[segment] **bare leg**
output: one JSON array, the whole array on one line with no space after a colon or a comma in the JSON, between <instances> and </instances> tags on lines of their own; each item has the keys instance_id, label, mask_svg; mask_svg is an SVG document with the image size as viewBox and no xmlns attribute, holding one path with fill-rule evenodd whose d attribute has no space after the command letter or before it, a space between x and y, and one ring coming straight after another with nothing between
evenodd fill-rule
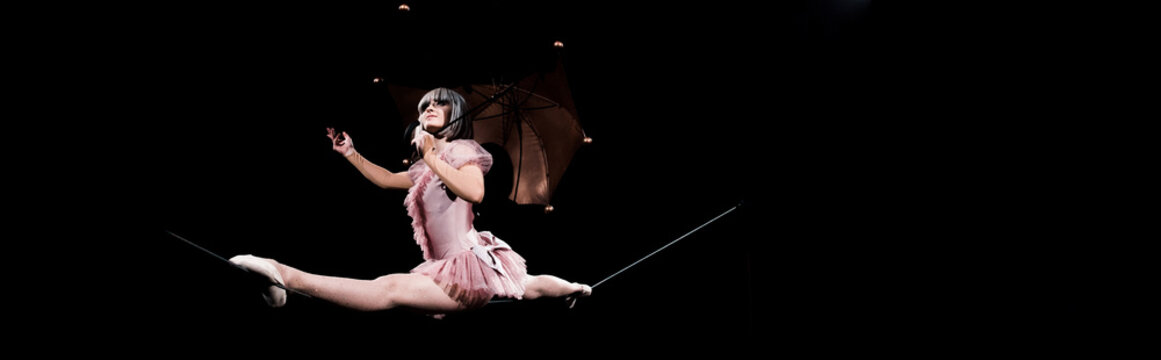
<instances>
[{"instance_id":1,"label":"bare leg","mask_svg":"<svg viewBox=\"0 0 1161 360\"><path fill-rule=\"evenodd\" d=\"M550 275L530 275L525 281L525 288L524 299L532 300L541 297L562 297L574 294L579 292L583 296L587 296L591 294L591 288L587 285L576 283L570 283L558 277Z\"/></svg>"},{"instance_id":2,"label":"bare leg","mask_svg":"<svg viewBox=\"0 0 1161 360\"><path fill-rule=\"evenodd\" d=\"M459 303L449 297L431 278L418 274L393 274L382 276L373 280L366 280L311 274L277 262L271 259L265 259L275 264L288 287L337 304L354 309L367 311L384 310L400 306L408 307L431 312L449 312L463 309Z\"/></svg>"}]
</instances>

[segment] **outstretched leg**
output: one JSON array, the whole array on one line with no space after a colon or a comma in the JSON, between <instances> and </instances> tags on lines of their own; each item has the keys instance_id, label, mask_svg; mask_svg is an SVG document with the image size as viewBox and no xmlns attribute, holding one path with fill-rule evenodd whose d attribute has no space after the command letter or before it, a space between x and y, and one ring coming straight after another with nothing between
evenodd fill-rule
<instances>
[{"instance_id":1,"label":"outstretched leg","mask_svg":"<svg viewBox=\"0 0 1161 360\"><path fill-rule=\"evenodd\" d=\"M305 272L270 259L261 259L271 263L276 267L287 287L349 308L367 311L385 310L400 306L439 313L462 310L462 306L450 297L429 277L419 274L393 274L382 276L373 280L365 280L321 275Z\"/></svg>"},{"instance_id":2,"label":"outstretched leg","mask_svg":"<svg viewBox=\"0 0 1161 360\"><path fill-rule=\"evenodd\" d=\"M532 300L541 297L562 297L580 293L579 296L587 296L591 294L592 290L588 285L577 283L568 282L558 277L550 275L529 275L525 281L525 288L524 299Z\"/></svg>"}]
</instances>

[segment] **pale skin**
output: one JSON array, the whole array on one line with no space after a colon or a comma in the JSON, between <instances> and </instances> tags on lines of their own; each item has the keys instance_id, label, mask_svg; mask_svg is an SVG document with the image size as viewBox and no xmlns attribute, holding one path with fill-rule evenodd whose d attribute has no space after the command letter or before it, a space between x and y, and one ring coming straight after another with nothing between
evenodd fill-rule
<instances>
[{"instance_id":1,"label":"pale skin","mask_svg":"<svg viewBox=\"0 0 1161 360\"><path fill-rule=\"evenodd\" d=\"M371 311L405 307L432 313L444 313L464 310L464 306L447 295L441 287L430 278L422 274L400 273L385 275L372 280L365 280L321 275L305 272L270 259L263 259L274 264L281 276L286 287L353 309ZM464 200L474 203L482 201L485 189L483 171L473 163L455 169L439 158L437 154L449 143L445 139L435 137L431 134L437 132L447 123L451 105L444 102L434 101L421 114L421 131L417 131L412 143L417 147L426 163L451 191ZM344 131L340 137L329 127L327 136L332 140L332 149L341 154L369 180L383 189L408 189L413 185L407 172L391 172L363 158L354 148L353 141ZM573 295L587 296L592 293L589 286L564 280L553 275L529 275L525 281L524 299L535 299L543 297L563 297Z\"/></svg>"}]
</instances>

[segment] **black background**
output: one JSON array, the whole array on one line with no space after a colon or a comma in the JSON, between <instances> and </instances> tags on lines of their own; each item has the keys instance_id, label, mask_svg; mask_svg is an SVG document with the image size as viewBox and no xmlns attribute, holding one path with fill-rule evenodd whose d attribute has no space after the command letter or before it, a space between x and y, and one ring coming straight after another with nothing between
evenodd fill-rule
<instances>
[{"instance_id":1,"label":"black background","mask_svg":"<svg viewBox=\"0 0 1161 360\"><path fill-rule=\"evenodd\" d=\"M1092 161L1074 150L1042 151L1056 140L1018 142L1040 120L995 115L999 106L1040 102L1023 96L1028 83L1058 81L1036 71L1023 72L1013 86L996 86L996 69L1030 68L1038 57L996 35L964 26L962 9L906 9L894 4L851 1L778 2L761 8L730 3L625 5L583 2L480 1L460 3L425 1L402 13L394 1L370 5L181 5L52 9L41 14L65 17L64 35L26 45L60 54L43 61L32 55L37 92L63 93L71 103L25 117L67 127L63 150L45 182L61 201L37 202L28 212L50 219L69 214L85 221L37 226L51 234L75 234L85 302L66 295L48 301L78 336L107 335L114 350L152 344L213 351L230 348L391 353L392 349L470 349L480 342L577 354L624 344L632 354L710 349L727 353L757 349L819 353L929 351L961 353L1021 343L1067 348L1107 315L1092 306L1106 287L1093 270L1104 254L1081 249L1097 225L1075 221L1084 201L1054 196L1077 182L1067 161ZM741 202L736 211L601 286L573 310L552 300L493 305L438 321L402 309L366 314L294 295L282 309L270 309L235 270L165 234L170 230L227 257L247 253L272 258L314 273L367 279L409 270L421 261L402 202L405 192L376 189L329 147L325 127L347 130L366 158L398 172L406 149L396 105L376 78L423 88L512 79L552 64L559 56L566 68L582 126L594 142L579 149L553 197L554 213L498 200L492 184L475 226L496 233L528 259L529 270L592 284ZM61 34L64 27L41 24L23 30Z\"/></svg>"}]
</instances>

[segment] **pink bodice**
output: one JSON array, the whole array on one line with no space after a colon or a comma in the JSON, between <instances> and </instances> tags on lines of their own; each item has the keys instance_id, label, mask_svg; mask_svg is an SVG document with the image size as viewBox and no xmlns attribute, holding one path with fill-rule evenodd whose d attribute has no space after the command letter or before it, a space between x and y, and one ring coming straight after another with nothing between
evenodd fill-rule
<instances>
[{"instance_id":1,"label":"pink bodice","mask_svg":"<svg viewBox=\"0 0 1161 360\"><path fill-rule=\"evenodd\" d=\"M404 203L413 220L412 225L415 231L415 239L423 251L425 260L443 259L471 249L478 245L478 237L469 237L470 232L474 234L472 204L454 195L430 169L424 161L420 160L409 168L408 173L412 180L413 184ZM453 168L457 169L467 164L476 164L485 174L492 165L492 156L473 140L454 140L443 149L439 156Z\"/></svg>"},{"instance_id":2,"label":"pink bodice","mask_svg":"<svg viewBox=\"0 0 1161 360\"><path fill-rule=\"evenodd\" d=\"M431 277L448 295L468 308L482 307L494 297L522 298L527 273L524 259L503 241L488 232L477 232L473 226L472 204L448 191L439 177L422 161L417 161L408 171L413 183L404 202L412 222L415 240L422 250L425 261L410 271ZM473 140L455 140L445 146L438 157L456 170L467 164L476 164L485 174L492 165L492 156Z\"/></svg>"}]
</instances>

